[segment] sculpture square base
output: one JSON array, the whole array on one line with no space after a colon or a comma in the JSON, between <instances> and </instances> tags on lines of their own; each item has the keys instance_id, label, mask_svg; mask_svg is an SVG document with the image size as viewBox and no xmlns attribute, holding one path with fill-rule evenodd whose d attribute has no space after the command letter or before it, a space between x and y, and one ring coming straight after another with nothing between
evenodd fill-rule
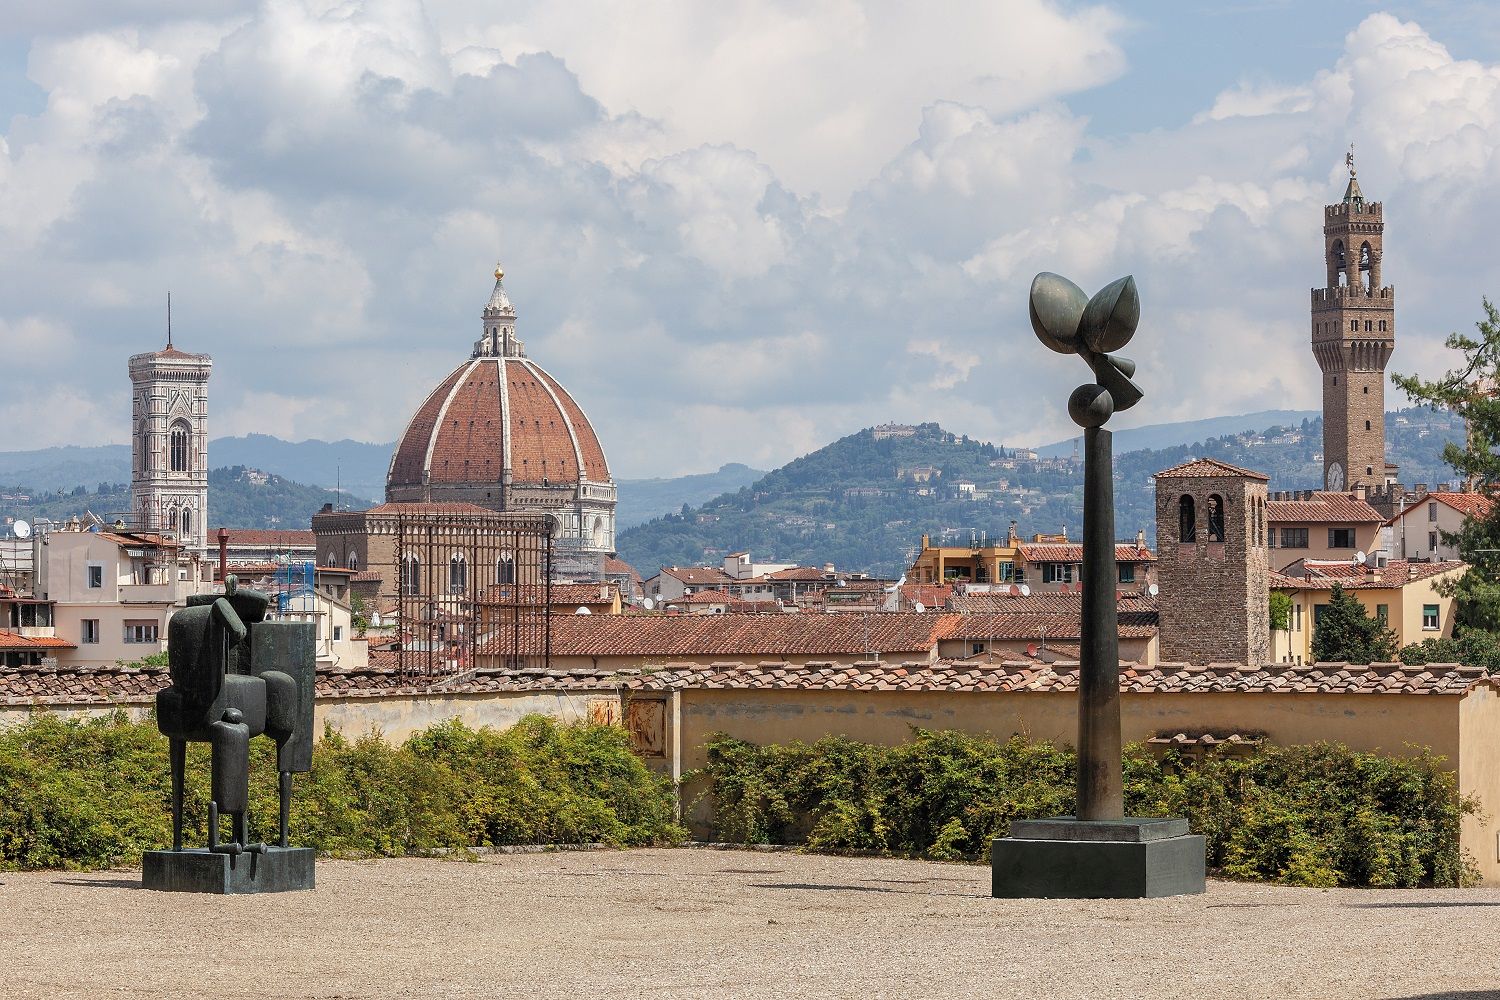
<instances>
[{"instance_id":1,"label":"sculpture square base","mask_svg":"<svg viewBox=\"0 0 1500 1000\"><path fill-rule=\"evenodd\" d=\"M1150 898L1200 893L1206 890L1205 838L1189 834L1186 819L1128 818L1111 821L1081 821L1071 816L1013 822L1010 836L992 841L992 896L999 898Z\"/></svg>"},{"instance_id":2,"label":"sculpture square base","mask_svg":"<svg viewBox=\"0 0 1500 1000\"><path fill-rule=\"evenodd\" d=\"M213 853L201 848L178 851L148 851L143 856L143 888L152 890L225 894L249 894L309 890L314 888L314 849L269 847L261 855L243 854L231 860L230 855Z\"/></svg>"}]
</instances>

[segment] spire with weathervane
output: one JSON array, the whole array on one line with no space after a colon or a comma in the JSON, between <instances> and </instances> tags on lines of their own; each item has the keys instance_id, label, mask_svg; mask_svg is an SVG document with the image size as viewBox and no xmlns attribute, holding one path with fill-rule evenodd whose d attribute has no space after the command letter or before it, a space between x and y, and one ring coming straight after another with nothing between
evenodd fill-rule
<instances>
[{"instance_id":1,"label":"spire with weathervane","mask_svg":"<svg viewBox=\"0 0 1500 1000\"><path fill-rule=\"evenodd\" d=\"M1354 158L1354 145L1352 142L1345 158L1346 165L1349 175L1349 179L1343 199L1343 204L1358 205L1363 205L1365 200L1357 180Z\"/></svg>"},{"instance_id":2,"label":"spire with weathervane","mask_svg":"<svg viewBox=\"0 0 1500 1000\"><path fill-rule=\"evenodd\" d=\"M495 284L490 298L483 311L483 334L475 344L473 357L525 357L524 345L517 337L515 331L516 314L503 285L504 270L498 263L494 272Z\"/></svg>"}]
</instances>

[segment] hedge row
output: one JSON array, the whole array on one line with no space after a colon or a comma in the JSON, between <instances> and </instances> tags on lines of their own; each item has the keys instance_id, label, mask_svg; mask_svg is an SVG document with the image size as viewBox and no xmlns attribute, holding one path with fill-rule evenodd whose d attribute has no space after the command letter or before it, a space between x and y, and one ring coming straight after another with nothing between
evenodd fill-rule
<instances>
[{"instance_id":1,"label":"hedge row","mask_svg":"<svg viewBox=\"0 0 1500 1000\"><path fill-rule=\"evenodd\" d=\"M1127 748L1125 764L1126 813L1134 816L1186 816L1193 831L1206 836L1209 866L1223 876L1313 886L1454 886L1476 882L1474 867L1458 848L1461 818L1478 810L1475 800L1459 796L1454 775L1426 750L1404 758L1357 753L1335 743L1265 749L1247 757L1212 755L1192 764L1172 752L1158 760L1138 745ZM763 747L718 734L706 745L708 765L698 774L710 782L715 839L741 843L801 843L820 851L878 853L946 859L985 858L991 838L1007 833L1011 820L1071 814L1075 800L1072 750L1018 737L1003 741L960 733L914 730L911 742L890 748L836 738Z\"/></svg>"},{"instance_id":2,"label":"hedge row","mask_svg":"<svg viewBox=\"0 0 1500 1000\"><path fill-rule=\"evenodd\" d=\"M478 845L606 843L625 846L680 842L686 834L674 822L674 793L670 783L651 774L631 750L627 736L619 727L557 724L543 717L530 717L506 731L467 728L456 721L435 726L396 746L373 734L351 742L329 730L316 745L312 772L296 776L291 823L294 842L337 856L397 856ZM138 863L141 851L170 846L170 782L165 741L152 723L131 723L122 715L80 722L40 713L24 725L0 732L0 870L43 868L83 869ZM275 834L277 802L273 746L265 739L252 741L252 837L271 841ZM190 744L185 819L189 843L205 843L209 775L206 745Z\"/></svg>"}]
</instances>

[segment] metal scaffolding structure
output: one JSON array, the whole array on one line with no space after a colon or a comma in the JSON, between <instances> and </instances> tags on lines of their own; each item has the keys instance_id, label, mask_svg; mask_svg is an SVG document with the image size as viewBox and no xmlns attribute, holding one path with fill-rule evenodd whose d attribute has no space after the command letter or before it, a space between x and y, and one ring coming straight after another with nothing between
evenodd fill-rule
<instances>
[{"instance_id":1,"label":"metal scaffolding structure","mask_svg":"<svg viewBox=\"0 0 1500 1000\"><path fill-rule=\"evenodd\" d=\"M546 669L550 665L554 520L550 515L476 512L445 513L425 512L398 517L396 537L398 665L401 673L415 677L447 676L473 669L482 647L498 667Z\"/></svg>"}]
</instances>

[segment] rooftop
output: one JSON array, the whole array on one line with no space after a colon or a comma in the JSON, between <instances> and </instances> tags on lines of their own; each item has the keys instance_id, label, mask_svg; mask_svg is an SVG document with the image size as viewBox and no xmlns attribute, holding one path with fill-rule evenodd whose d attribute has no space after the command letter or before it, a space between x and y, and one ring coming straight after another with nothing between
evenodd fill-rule
<instances>
[{"instance_id":1,"label":"rooftop","mask_svg":"<svg viewBox=\"0 0 1500 1000\"><path fill-rule=\"evenodd\" d=\"M1313 491L1309 500L1281 500L1267 499L1266 504L1266 519L1268 524L1312 522L1368 523L1379 524L1386 520L1372 505L1350 493L1326 491Z\"/></svg>"},{"instance_id":2,"label":"rooftop","mask_svg":"<svg viewBox=\"0 0 1500 1000\"><path fill-rule=\"evenodd\" d=\"M377 697L403 694L559 690L615 690L738 689L892 691L962 691L1000 693L1072 693L1078 688L1078 662L1019 656L1006 660L984 657L922 661L811 662L799 666L777 661L727 661L704 664L668 662L663 668L616 670L593 668L481 668L438 679L415 677L389 666L319 672L317 684L318 697ZM1129 694L1194 693L1413 695L1460 695L1479 683L1494 683L1483 668L1440 663L1425 665L1320 663L1308 666L1280 663L1254 668L1241 664L1192 665L1168 662L1150 668L1122 662L1121 691ZM22 667L0 668L0 704L45 705L146 704L169 682L166 669L115 667L88 668ZM807 617L788 614L787 621Z\"/></svg>"},{"instance_id":3,"label":"rooftop","mask_svg":"<svg viewBox=\"0 0 1500 1000\"><path fill-rule=\"evenodd\" d=\"M1198 458L1156 473L1154 478L1203 478L1224 477L1249 478L1269 482L1269 477L1263 473L1231 465L1212 458Z\"/></svg>"}]
</instances>

